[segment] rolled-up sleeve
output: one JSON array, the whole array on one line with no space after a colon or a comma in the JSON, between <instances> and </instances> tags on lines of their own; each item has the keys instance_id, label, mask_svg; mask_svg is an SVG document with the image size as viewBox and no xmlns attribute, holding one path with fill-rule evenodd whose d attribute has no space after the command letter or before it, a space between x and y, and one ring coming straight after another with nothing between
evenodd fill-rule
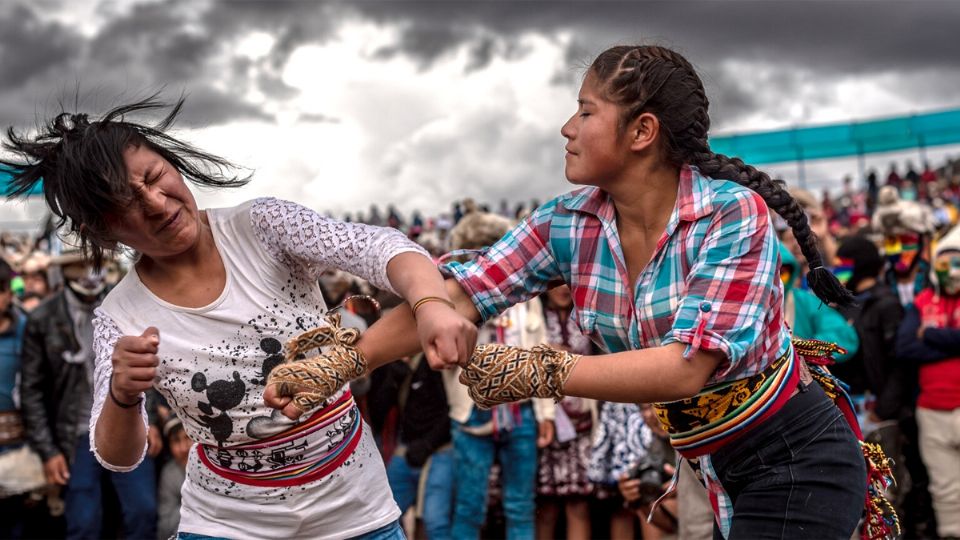
<instances>
[{"instance_id":1,"label":"rolled-up sleeve","mask_svg":"<svg viewBox=\"0 0 960 540\"><path fill-rule=\"evenodd\" d=\"M560 270L549 245L550 221L553 203L540 208L521 222L494 244L467 262L451 262L442 266L441 271L447 276L456 280L473 302L484 321L496 316L512 306L530 299L544 292L551 283L562 279Z\"/></svg>"},{"instance_id":2,"label":"rolled-up sleeve","mask_svg":"<svg viewBox=\"0 0 960 540\"><path fill-rule=\"evenodd\" d=\"M699 350L721 351L729 361L717 375L722 376L738 365L750 349L763 343L775 313L782 309L782 295L779 283L778 241L771 226L767 207L759 195L752 192L741 192L721 207L714 216L686 280L686 292L681 301L672 326L663 343L679 342L687 345L683 356L688 359Z\"/></svg>"}]
</instances>

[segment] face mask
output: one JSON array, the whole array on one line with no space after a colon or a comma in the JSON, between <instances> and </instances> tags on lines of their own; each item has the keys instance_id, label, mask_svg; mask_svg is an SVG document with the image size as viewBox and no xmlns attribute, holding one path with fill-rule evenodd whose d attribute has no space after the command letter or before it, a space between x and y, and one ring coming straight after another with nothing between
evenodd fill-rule
<instances>
[{"instance_id":1,"label":"face mask","mask_svg":"<svg viewBox=\"0 0 960 540\"><path fill-rule=\"evenodd\" d=\"M954 255L948 259L940 258L935 262L935 273L941 292L947 295L955 295L960 294L960 255Z\"/></svg>"},{"instance_id":2,"label":"face mask","mask_svg":"<svg viewBox=\"0 0 960 540\"><path fill-rule=\"evenodd\" d=\"M76 294L83 297L95 297L101 294L106 287L106 271L101 269L98 273L93 268L89 268L86 272L77 277L66 278L66 285Z\"/></svg>"},{"instance_id":3,"label":"face mask","mask_svg":"<svg viewBox=\"0 0 960 540\"><path fill-rule=\"evenodd\" d=\"M911 234L904 234L885 238L884 252L886 257L891 266L898 275L907 275L914 267L918 259L922 242L919 235Z\"/></svg>"},{"instance_id":4,"label":"face mask","mask_svg":"<svg viewBox=\"0 0 960 540\"><path fill-rule=\"evenodd\" d=\"M853 275L854 269L854 262L852 259L844 258L839 258L838 261L833 270L834 275L842 285L846 286L849 282Z\"/></svg>"}]
</instances>

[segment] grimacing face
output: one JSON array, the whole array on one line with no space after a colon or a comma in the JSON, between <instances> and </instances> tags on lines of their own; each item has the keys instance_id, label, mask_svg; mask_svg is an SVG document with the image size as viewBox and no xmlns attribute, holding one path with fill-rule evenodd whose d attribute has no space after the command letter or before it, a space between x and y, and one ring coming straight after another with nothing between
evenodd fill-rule
<instances>
[{"instance_id":1,"label":"grimacing face","mask_svg":"<svg viewBox=\"0 0 960 540\"><path fill-rule=\"evenodd\" d=\"M120 214L107 216L108 233L113 240L136 250L149 258L163 258L176 256L190 249L199 241L201 228L201 216L195 200L179 172L161 156L145 145L131 146L124 153L124 160L127 166L129 182L136 195L135 201Z\"/></svg>"}]
</instances>

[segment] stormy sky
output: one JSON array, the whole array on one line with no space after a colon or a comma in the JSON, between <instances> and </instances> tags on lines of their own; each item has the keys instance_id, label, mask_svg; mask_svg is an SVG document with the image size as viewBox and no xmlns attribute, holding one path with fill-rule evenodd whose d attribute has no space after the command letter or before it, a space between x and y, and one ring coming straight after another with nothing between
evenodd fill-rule
<instances>
[{"instance_id":1,"label":"stormy sky","mask_svg":"<svg viewBox=\"0 0 960 540\"><path fill-rule=\"evenodd\" d=\"M546 199L569 188L563 177L563 141L558 129L573 111L584 64L609 45L639 42L674 47L694 63L704 81L711 104L712 134L861 119L960 107L960 2L789 2L785 1L711 2L356 1L338 2L150 0L32 0L0 3L0 125L27 129L64 108L97 114L114 105L161 90L168 101L187 95L177 135L254 171L253 183L237 191L198 194L203 205L224 205L263 195L282 196L337 215L392 203L405 212L418 208L431 215L448 208L450 201L470 195L482 201ZM857 172L855 161L843 160L805 165L806 182L815 188ZM919 161L917 152L871 157L867 163L885 170L892 159ZM794 163L769 167L794 183L799 170ZM934 161L959 149L946 147L927 152Z\"/></svg>"}]
</instances>

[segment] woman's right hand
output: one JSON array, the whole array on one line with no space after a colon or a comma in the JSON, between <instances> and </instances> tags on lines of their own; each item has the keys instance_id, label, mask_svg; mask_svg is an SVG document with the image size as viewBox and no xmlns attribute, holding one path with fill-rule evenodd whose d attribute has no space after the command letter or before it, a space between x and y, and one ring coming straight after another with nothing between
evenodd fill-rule
<instances>
[{"instance_id":1,"label":"woman's right hand","mask_svg":"<svg viewBox=\"0 0 960 540\"><path fill-rule=\"evenodd\" d=\"M153 386L156 377L159 358L157 354L160 340L158 328L149 327L139 336L124 336L118 339L111 358L113 369L111 389L115 398L125 403L134 403L140 398L141 394Z\"/></svg>"}]
</instances>

